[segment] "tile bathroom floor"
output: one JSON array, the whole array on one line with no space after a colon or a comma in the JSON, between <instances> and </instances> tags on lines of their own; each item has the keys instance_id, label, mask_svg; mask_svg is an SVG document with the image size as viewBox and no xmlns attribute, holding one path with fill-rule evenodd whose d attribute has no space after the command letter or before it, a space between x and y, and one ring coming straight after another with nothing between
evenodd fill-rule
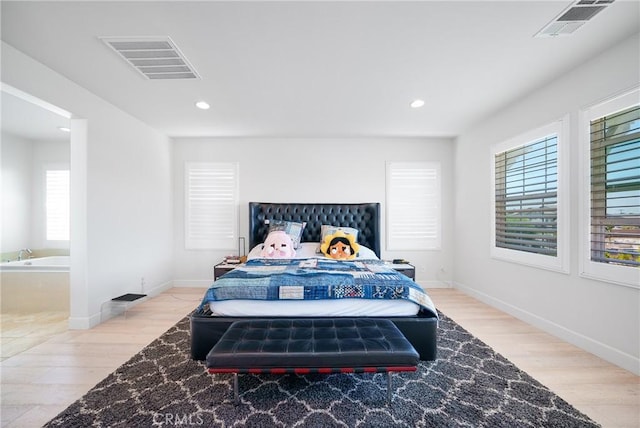
<instances>
[{"instance_id":1,"label":"tile bathroom floor","mask_svg":"<svg viewBox=\"0 0 640 428\"><path fill-rule=\"evenodd\" d=\"M27 350L67 330L67 324L68 312L54 311L28 314L16 313L5 313L0 315L0 362L9 358Z\"/></svg>"}]
</instances>

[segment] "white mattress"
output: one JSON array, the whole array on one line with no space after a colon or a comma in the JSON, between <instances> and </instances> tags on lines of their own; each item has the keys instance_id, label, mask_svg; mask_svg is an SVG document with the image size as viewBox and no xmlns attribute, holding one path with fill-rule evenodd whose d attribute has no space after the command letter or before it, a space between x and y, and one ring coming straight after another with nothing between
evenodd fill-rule
<instances>
[{"instance_id":1,"label":"white mattress","mask_svg":"<svg viewBox=\"0 0 640 428\"><path fill-rule=\"evenodd\" d=\"M383 317L396 316L408 316L417 315L420 306L410 301L402 300L340 299L338 300L298 300L276 301L248 300L234 300L211 302L210 308L214 316L229 316L233 317L252 316L285 317L319 317L370 316L379 316Z\"/></svg>"}]
</instances>

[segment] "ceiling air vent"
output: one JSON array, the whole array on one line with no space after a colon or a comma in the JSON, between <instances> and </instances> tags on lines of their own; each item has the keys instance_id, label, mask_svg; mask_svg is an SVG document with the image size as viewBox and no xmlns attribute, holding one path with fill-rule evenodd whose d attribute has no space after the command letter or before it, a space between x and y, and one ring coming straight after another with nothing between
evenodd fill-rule
<instances>
[{"instance_id":1,"label":"ceiling air vent","mask_svg":"<svg viewBox=\"0 0 640 428\"><path fill-rule=\"evenodd\" d=\"M600 12L610 5L615 0L580 0L573 3L559 14L558 16L542 28L534 37L550 37L568 35L572 34L578 29Z\"/></svg>"},{"instance_id":2,"label":"ceiling air vent","mask_svg":"<svg viewBox=\"0 0 640 428\"><path fill-rule=\"evenodd\" d=\"M200 77L169 37L101 37L99 38L115 51L139 72L149 79L196 79Z\"/></svg>"}]
</instances>

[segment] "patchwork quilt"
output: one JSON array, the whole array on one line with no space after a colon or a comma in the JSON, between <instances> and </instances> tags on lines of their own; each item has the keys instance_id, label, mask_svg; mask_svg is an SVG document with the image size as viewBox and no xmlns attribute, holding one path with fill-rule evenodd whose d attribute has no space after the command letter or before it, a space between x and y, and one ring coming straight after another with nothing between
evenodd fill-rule
<instances>
[{"instance_id":1,"label":"patchwork quilt","mask_svg":"<svg viewBox=\"0 0 640 428\"><path fill-rule=\"evenodd\" d=\"M380 260L338 260L315 258L307 259L253 259L222 276L209 287L198 310L202 310L210 302L236 299L255 300L309 300L354 298L359 299L387 299L392 300L403 299L411 301L437 316L436 310L430 298L419 285L409 278L393 269Z\"/></svg>"}]
</instances>

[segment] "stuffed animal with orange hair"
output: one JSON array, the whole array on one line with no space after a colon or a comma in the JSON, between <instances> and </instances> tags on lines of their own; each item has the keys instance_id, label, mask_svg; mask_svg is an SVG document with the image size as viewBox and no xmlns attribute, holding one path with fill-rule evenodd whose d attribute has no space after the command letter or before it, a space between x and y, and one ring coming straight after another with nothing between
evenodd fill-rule
<instances>
[{"instance_id":1,"label":"stuffed animal with orange hair","mask_svg":"<svg viewBox=\"0 0 640 428\"><path fill-rule=\"evenodd\" d=\"M322 253L329 258L341 260L347 260L354 259L359 251L359 246L355 240L354 235L346 234L342 231L338 230L332 235L327 235L321 244L320 248Z\"/></svg>"}]
</instances>

